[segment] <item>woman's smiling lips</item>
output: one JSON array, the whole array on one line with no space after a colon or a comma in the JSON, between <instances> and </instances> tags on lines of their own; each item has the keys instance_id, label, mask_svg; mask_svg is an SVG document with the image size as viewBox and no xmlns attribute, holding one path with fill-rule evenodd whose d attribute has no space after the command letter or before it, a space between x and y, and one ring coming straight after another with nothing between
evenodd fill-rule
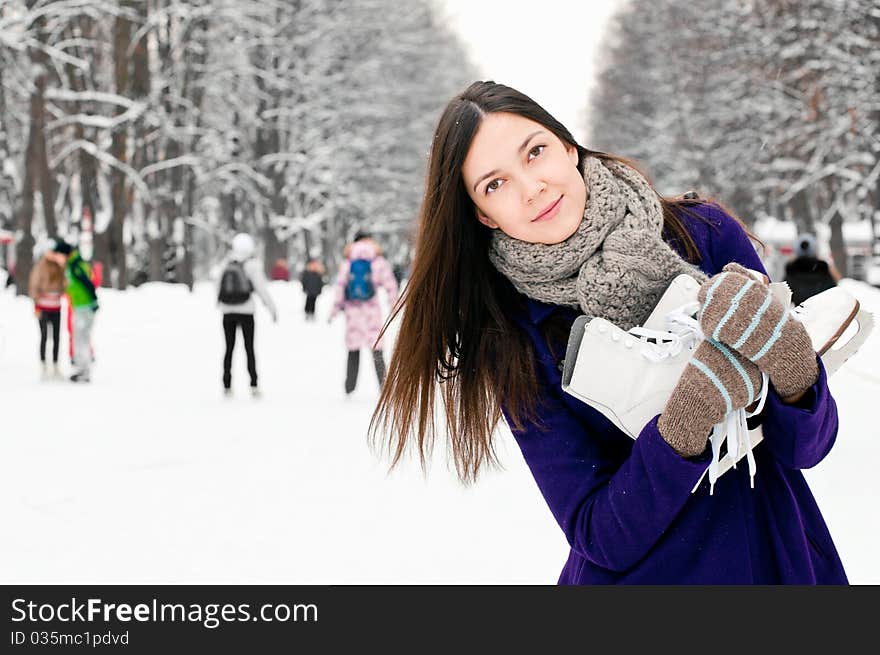
<instances>
[{"instance_id":1,"label":"woman's smiling lips","mask_svg":"<svg viewBox=\"0 0 880 655\"><path fill-rule=\"evenodd\" d=\"M547 207L535 218L530 222L538 222L548 220L552 218L557 214L558 214L563 196L561 196L556 201Z\"/></svg>"}]
</instances>

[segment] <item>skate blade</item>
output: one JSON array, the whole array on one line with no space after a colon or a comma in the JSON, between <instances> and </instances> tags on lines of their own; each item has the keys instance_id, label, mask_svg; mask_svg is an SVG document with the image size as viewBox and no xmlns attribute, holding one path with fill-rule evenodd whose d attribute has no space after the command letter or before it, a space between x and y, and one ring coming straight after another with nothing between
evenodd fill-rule
<instances>
[{"instance_id":1,"label":"skate blade","mask_svg":"<svg viewBox=\"0 0 880 655\"><path fill-rule=\"evenodd\" d=\"M836 341L820 356L828 376L833 374L850 358L858 351L872 333L875 324L873 316L868 310L859 309L854 318Z\"/></svg>"}]
</instances>

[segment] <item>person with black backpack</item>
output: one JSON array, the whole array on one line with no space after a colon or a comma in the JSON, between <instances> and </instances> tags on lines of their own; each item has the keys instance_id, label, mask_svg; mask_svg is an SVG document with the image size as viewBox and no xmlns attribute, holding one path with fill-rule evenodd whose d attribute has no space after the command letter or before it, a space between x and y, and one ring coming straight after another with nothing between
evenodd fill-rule
<instances>
[{"instance_id":1,"label":"person with black backpack","mask_svg":"<svg viewBox=\"0 0 880 655\"><path fill-rule=\"evenodd\" d=\"M277 309L268 291L267 283L260 263L254 257L255 244L251 236L245 233L238 233L232 241L232 251L218 282L218 305L223 315L223 327L225 338L225 353L223 363L223 386L225 395L231 395L231 366L237 330L240 327L244 338L251 392L255 397L259 394L254 345L254 315L256 307L252 296L255 292L271 314L273 323L277 321Z\"/></svg>"},{"instance_id":2,"label":"person with black backpack","mask_svg":"<svg viewBox=\"0 0 880 655\"><path fill-rule=\"evenodd\" d=\"M358 374L360 348L367 348L371 350L377 377L380 387L384 383L385 365L381 342L377 342L384 322L384 318L377 291L380 287L385 290L391 308L397 301L398 285L389 263L382 255L376 242L367 233L357 233L355 241L346 248L346 257L340 266L335 284L336 298L329 318L331 322L340 311L344 312L346 319L345 341L348 352L345 385L345 392L348 396L354 391Z\"/></svg>"},{"instance_id":3,"label":"person with black backpack","mask_svg":"<svg viewBox=\"0 0 880 655\"><path fill-rule=\"evenodd\" d=\"M815 236L810 233L804 233L798 236L795 259L788 262L785 267L785 281L789 286L792 292L792 304L797 305L802 303L808 298L836 286L840 277L836 270L830 267L828 263L817 256L817 244Z\"/></svg>"}]
</instances>

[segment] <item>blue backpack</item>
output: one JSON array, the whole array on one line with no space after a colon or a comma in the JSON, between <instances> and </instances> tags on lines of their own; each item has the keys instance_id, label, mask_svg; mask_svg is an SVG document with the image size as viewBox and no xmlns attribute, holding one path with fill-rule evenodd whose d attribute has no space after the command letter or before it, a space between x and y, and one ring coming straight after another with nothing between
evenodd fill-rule
<instances>
[{"instance_id":1,"label":"blue backpack","mask_svg":"<svg viewBox=\"0 0 880 655\"><path fill-rule=\"evenodd\" d=\"M369 300L376 294L372 280L371 265L371 261L366 259L356 259L351 262L349 272L348 280L345 289L345 296L347 300Z\"/></svg>"}]
</instances>

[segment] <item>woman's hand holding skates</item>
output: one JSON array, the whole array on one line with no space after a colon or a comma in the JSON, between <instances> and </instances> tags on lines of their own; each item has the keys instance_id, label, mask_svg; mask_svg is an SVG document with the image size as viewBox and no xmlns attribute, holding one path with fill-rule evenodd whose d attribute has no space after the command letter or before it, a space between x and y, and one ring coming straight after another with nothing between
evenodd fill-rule
<instances>
[{"instance_id":1,"label":"woman's hand holding skates","mask_svg":"<svg viewBox=\"0 0 880 655\"><path fill-rule=\"evenodd\" d=\"M688 275L680 275L673 281L642 328L634 328L628 333L602 318L579 317L572 327L562 380L563 390L597 409L632 438L636 438L647 423L664 410L695 352L719 325L730 308L729 303L722 313L719 303L703 318L698 296L705 298L720 274L706 283L701 295L699 283ZM783 331L794 336L792 340L801 356L791 363L776 361L775 356L761 364L766 372L773 371L773 385L781 396L785 391L791 399L815 381L810 362L815 366L815 353L819 353L829 376L859 349L873 329L871 314L859 310L858 302L844 288L836 287L811 298L792 310L788 320L799 323L811 342L810 353L806 354L802 332L794 325L781 328L778 342ZM708 470L711 482L732 466L763 438L760 426L744 435L734 427L744 422L744 410L735 411L727 416L726 432L736 437L728 441L728 453L721 458L713 442L713 462ZM670 417L661 421L678 452L690 452L706 444L691 431L670 436L670 424L676 422ZM790 306L790 292L783 282L768 285L773 296L763 314L773 305L776 322L770 331L771 336L781 316L778 308ZM722 273L744 275L756 280L755 291L767 292L763 276L734 265ZM720 341L743 368L754 387L754 364ZM690 379L682 388L681 399L694 392ZM729 317L718 334L727 337ZM762 345L747 350L749 354L758 355ZM678 398L671 408L674 416L678 415ZM758 361L766 358L774 342ZM698 422L702 431L707 418ZM758 309L768 300L763 295ZM728 296L732 302L738 289ZM703 327L697 320L698 314L704 321ZM738 279L744 287L748 280ZM743 331L752 323L752 315ZM761 412L763 402L754 412ZM742 332L733 341L741 340ZM711 380L704 375L704 384Z\"/></svg>"}]
</instances>

